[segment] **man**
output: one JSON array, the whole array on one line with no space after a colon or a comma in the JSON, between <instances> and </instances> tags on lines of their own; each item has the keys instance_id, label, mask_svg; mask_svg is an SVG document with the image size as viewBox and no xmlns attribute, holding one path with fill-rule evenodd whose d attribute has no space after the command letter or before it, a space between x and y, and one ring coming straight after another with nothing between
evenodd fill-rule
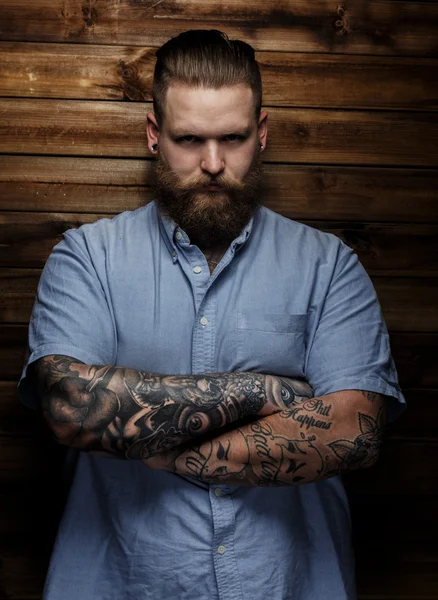
<instances>
[{"instance_id":1,"label":"man","mask_svg":"<svg viewBox=\"0 0 438 600\"><path fill-rule=\"evenodd\" d=\"M355 597L347 502L339 474L375 464L388 411L393 419L404 403L390 351L387 332L372 284L353 252L336 237L281 217L263 207L261 156L267 140L267 113L261 110L261 80L252 48L217 31L188 31L169 41L158 51L154 80L154 113L147 116L148 145L157 156L156 200L143 208L67 232L48 259L40 283L30 328L30 355L19 388L24 402L39 406L57 441L81 451L46 583L44 598L69 600L152 599L249 599L340 600Z\"/></svg>"}]
</instances>

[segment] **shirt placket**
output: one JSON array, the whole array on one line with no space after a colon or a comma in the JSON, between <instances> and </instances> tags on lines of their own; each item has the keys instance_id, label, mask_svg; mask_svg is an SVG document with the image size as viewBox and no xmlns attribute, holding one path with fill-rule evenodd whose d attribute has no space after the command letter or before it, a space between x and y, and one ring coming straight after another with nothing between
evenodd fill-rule
<instances>
[{"instance_id":1,"label":"shirt placket","mask_svg":"<svg viewBox=\"0 0 438 600\"><path fill-rule=\"evenodd\" d=\"M184 232L177 231L175 237L182 253L180 264L191 284L195 304L196 314L193 332L192 345L192 373L207 373L216 371L214 362L216 335L216 304L215 281L222 270L227 266L234 256L234 247L230 248L211 277L206 258L197 246L190 246ZM234 549L235 521L235 513L233 503L228 486L222 485L209 486L209 496L211 507L213 523L213 545L212 550L219 600L239 600L243 598L240 580Z\"/></svg>"}]
</instances>

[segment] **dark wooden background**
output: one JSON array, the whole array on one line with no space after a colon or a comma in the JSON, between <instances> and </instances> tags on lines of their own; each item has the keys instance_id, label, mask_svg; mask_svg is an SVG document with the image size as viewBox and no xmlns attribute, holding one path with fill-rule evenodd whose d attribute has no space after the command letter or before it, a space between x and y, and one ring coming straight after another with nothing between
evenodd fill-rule
<instances>
[{"instance_id":1,"label":"dark wooden background","mask_svg":"<svg viewBox=\"0 0 438 600\"><path fill-rule=\"evenodd\" d=\"M19 405L15 387L22 367L28 322L39 275L50 250L66 229L129 209L135 209L151 199L151 157L146 146L145 123L150 104L155 49L171 37L189 28L217 28L254 45L264 81L264 105L270 113L270 133L265 158L269 192L266 203L273 210L336 234L355 249L375 284L391 335L392 347L409 410L392 426L380 463L371 470L354 473L346 482L351 500L360 599L429 600L438 598L438 283L438 1L382 0L334 2L324 1L208 0L0 0L0 598L11 600L39 599L63 498L59 467L63 454L42 435L33 413Z\"/></svg>"}]
</instances>

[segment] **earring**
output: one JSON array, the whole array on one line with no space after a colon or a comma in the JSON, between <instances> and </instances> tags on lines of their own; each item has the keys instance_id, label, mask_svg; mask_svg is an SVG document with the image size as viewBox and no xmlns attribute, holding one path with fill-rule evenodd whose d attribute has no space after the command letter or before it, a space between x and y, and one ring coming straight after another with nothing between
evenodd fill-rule
<instances>
[{"instance_id":1,"label":"earring","mask_svg":"<svg viewBox=\"0 0 438 600\"><path fill-rule=\"evenodd\" d=\"M264 149L264 145L262 144L260 144L260 150L263 150Z\"/></svg>"},{"instance_id":2,"label":"earring","mask_svg":"<svg viewBox=\"0 0 438 600\"><path fill-rule=\"evenodd\" d=\"M157 144L153 144L151 147L151 151L155 153L156 151L157 153Z\"/></svg>"}]
</instances>

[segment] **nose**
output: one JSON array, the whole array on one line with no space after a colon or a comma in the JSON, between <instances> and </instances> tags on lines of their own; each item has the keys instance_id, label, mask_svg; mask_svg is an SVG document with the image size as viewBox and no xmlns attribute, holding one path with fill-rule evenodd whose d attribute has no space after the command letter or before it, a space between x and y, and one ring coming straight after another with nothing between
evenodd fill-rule
<instances>
[{"instance_id":1,"label":"nose","mask_svg":"<svg viewBox=\"0 0 438 600\"><path fill-rule=\"evenodd\" d=\"M201 167L203 171L208 173L212 175L217 175L224 170L224 160L221 151L217 142L211 141L210 143L206 143L202 153L201 162Z\"/></svg>"}]
</instances>

